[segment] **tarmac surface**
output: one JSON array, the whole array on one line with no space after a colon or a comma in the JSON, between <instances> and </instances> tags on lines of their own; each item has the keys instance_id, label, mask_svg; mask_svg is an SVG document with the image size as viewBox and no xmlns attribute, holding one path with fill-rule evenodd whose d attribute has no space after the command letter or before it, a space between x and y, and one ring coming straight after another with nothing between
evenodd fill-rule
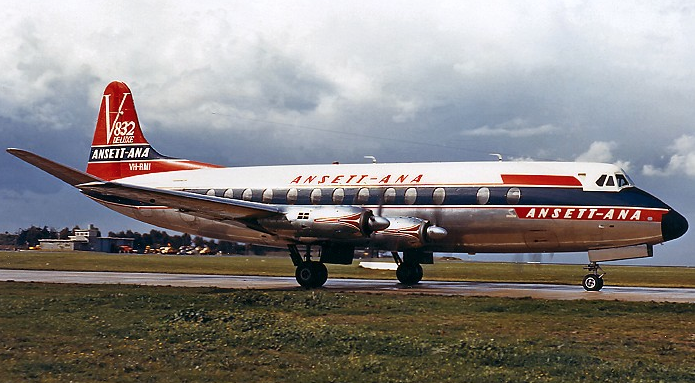
<instances>
[{"instance_id":1,"label":"tarmac surface","mask_svg":"<svg viewBox=\"0 0 695 383\"><path fill-rule=\"evenodd\" d=\"M611 300L695 303L695 288L618 287L606 286L599 292L587 292L579 285L530 284L513 283L462 282L424 281L410 288L393 280L345 279L329 279L321 290L333 292L347 292L409 294L453 296L482 296L519 298L526 297L559 300ZM78 284L114 284L189 287L212 287L238 289L302 290L293 277L242 276L220 275L105 272L42 271L28 270L10 270L0 269L0 281Z\"/></svg>"}]
</instances>

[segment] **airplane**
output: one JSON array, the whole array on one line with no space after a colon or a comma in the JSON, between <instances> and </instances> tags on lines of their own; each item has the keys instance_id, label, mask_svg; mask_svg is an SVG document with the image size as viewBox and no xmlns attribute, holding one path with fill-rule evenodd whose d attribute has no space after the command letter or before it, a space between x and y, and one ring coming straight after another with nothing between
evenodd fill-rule
<instances>
[{"instance_id":1,"label":"airplane","mask_svg":"<svg viewBox=\"0 0 695 383\"><path fill-rule=\"evenodd\" d=\"M227 167L162 155L145 140L135 109L132 92L124 82L113 81L104 90L86 171L74 169L21 149L10 148L6 151L66 182L101 205L148 224L210 238L286 248L296 269L296 281L305 288L320 288L328 279L326 264L352 264L356 248L390 252L397 266L396 277L403 285L415 285L423 279L422 264L433 264L433 253L531 253L588 252L589 265L581 286L588 291L599 291L604 285L600 262L651 257L654 245L681 237L688 229L687 219L666 204L638 187L619 166L604 163L487 161L480 162L384 163ZM319 249L317 258L312 259L312 247Z\"/></svg>"}]
</instances>

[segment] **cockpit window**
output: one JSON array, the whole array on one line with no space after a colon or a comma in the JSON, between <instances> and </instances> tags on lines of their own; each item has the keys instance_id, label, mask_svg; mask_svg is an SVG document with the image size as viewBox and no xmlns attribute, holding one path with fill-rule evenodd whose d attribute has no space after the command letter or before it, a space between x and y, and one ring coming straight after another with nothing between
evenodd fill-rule
<instances>
[{"instance_id":1,"label":"cockpit window","mask_svg":"<svg viewBox=\"0 0 695 383\"><path fill-rule=\"evenodd\" d=\"M622 188L634 185L630 179L626 175L622 173L617 173L613 174L604 174L599 177L595 182L598 187L603 188L611 188L615 190L617 185L617 189L622 189Z\"/></svg>"},{"instance_id":2,"label":"cockpit window","mask_svg":"<svg viewBox=\"0 0 695 383\"><path fill-rule=\"evenodd\" d=\"M597 179L596 184L597 186L602 187L603 187L606 179L607 175L602 175Z\"/></svg>"},{"instance_id":3,"label":"cockpit window","mask_svg":"<svg viewBox=\"0 0 695 383\"><path fill-rule=\"evenodd\" d=\"M616 174L616 178L618 186L619 187L621 188L626 186L630 186L631 184L629 180L627 179L625 175L621 174Z\"/></svg>"}]
</instances>

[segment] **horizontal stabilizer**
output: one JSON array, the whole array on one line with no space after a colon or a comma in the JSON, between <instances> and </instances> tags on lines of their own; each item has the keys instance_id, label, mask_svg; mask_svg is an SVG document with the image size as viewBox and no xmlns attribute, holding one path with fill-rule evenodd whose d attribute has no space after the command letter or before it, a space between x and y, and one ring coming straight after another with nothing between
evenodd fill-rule
<instances>
[{"instance_id":1,"label":"horizontal stabilizer","mask_svg":"<svg viewBox=\"0 0 695 383\"><path fill-rule=\"evenodd\" d=\"M113 196L136 201L149 205L162 206L178 209L182 212L201 217L217 220L235 220L264 218L282 214L281 210L275 206L254 202L204 195L182 191L166 190L112 182L92 182L76 186L86 194L96 198L100 196Z\"/></svg>"},{"instance_id":2,"label":"horizontal stabilizer","mask_svg":"<svg viewBox=\"0 0 695 383\"><path fill-rule=\"evenodd\" d=\"M13 148L8 148L7 152L25 161L73 186L80 184L97 181L101 180L94 176L78 170L55 162L25 150Z\"/></svg>"}]
</instances>

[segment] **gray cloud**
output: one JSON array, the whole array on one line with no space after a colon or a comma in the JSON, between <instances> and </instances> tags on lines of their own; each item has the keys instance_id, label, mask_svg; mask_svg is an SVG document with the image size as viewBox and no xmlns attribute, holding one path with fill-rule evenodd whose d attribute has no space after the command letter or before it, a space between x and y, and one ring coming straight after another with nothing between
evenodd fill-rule
<instances>
[{"instance_id":1,"label":"gray cloud","mask_svg":"<svg viewBox=\"0 0 695 383\"><path fill-rule=\"evenodd\" d=\"M695 13L689 1L667 3L544 1L525 3L510 1L486 2L360 2L321 4L312 1L278 2L210 2L173 5L161 2L101 2L67 1L58 3L28 2L6 7L0 37L6 44L0 57L0 144L29 149L83 169L103 87L114 79L130 84L147 137L162 153L230 165L364 161L363 155L376 155L380 162L415 161L488 160L490 151L503 153L506 157L560 160L589 159L617 162L642 171L632 174L659 195L695 180L689 143L695 123L692 106L695 102L695 52L690 48L695 34ZM0 200L32 215L39 195L62 195L65 189L7 155L1 162ZM694 243L686 237L670 248L685 249ZM690 202L677 193L670 202L679 207ZM86 207L81 219L88 220L99 209ZM6 229L18 226L13 219L4 219Z\"/></svg>"},{"instance_id":2,"label":"gray cloud","mask_svg":"<svg viewBox=\"0 0 695 383\"><path fill-rule=\"evenodd\" d=\"M673 153L668 159L668 163L661 167L648 164L643 167L643 173L648 176L671 176L681 174L685 174L692 177L695 176L695 137L691 135L684 135L674 140L673 144L668 147L668 152Z\"/></svg>"}]
</instances>

